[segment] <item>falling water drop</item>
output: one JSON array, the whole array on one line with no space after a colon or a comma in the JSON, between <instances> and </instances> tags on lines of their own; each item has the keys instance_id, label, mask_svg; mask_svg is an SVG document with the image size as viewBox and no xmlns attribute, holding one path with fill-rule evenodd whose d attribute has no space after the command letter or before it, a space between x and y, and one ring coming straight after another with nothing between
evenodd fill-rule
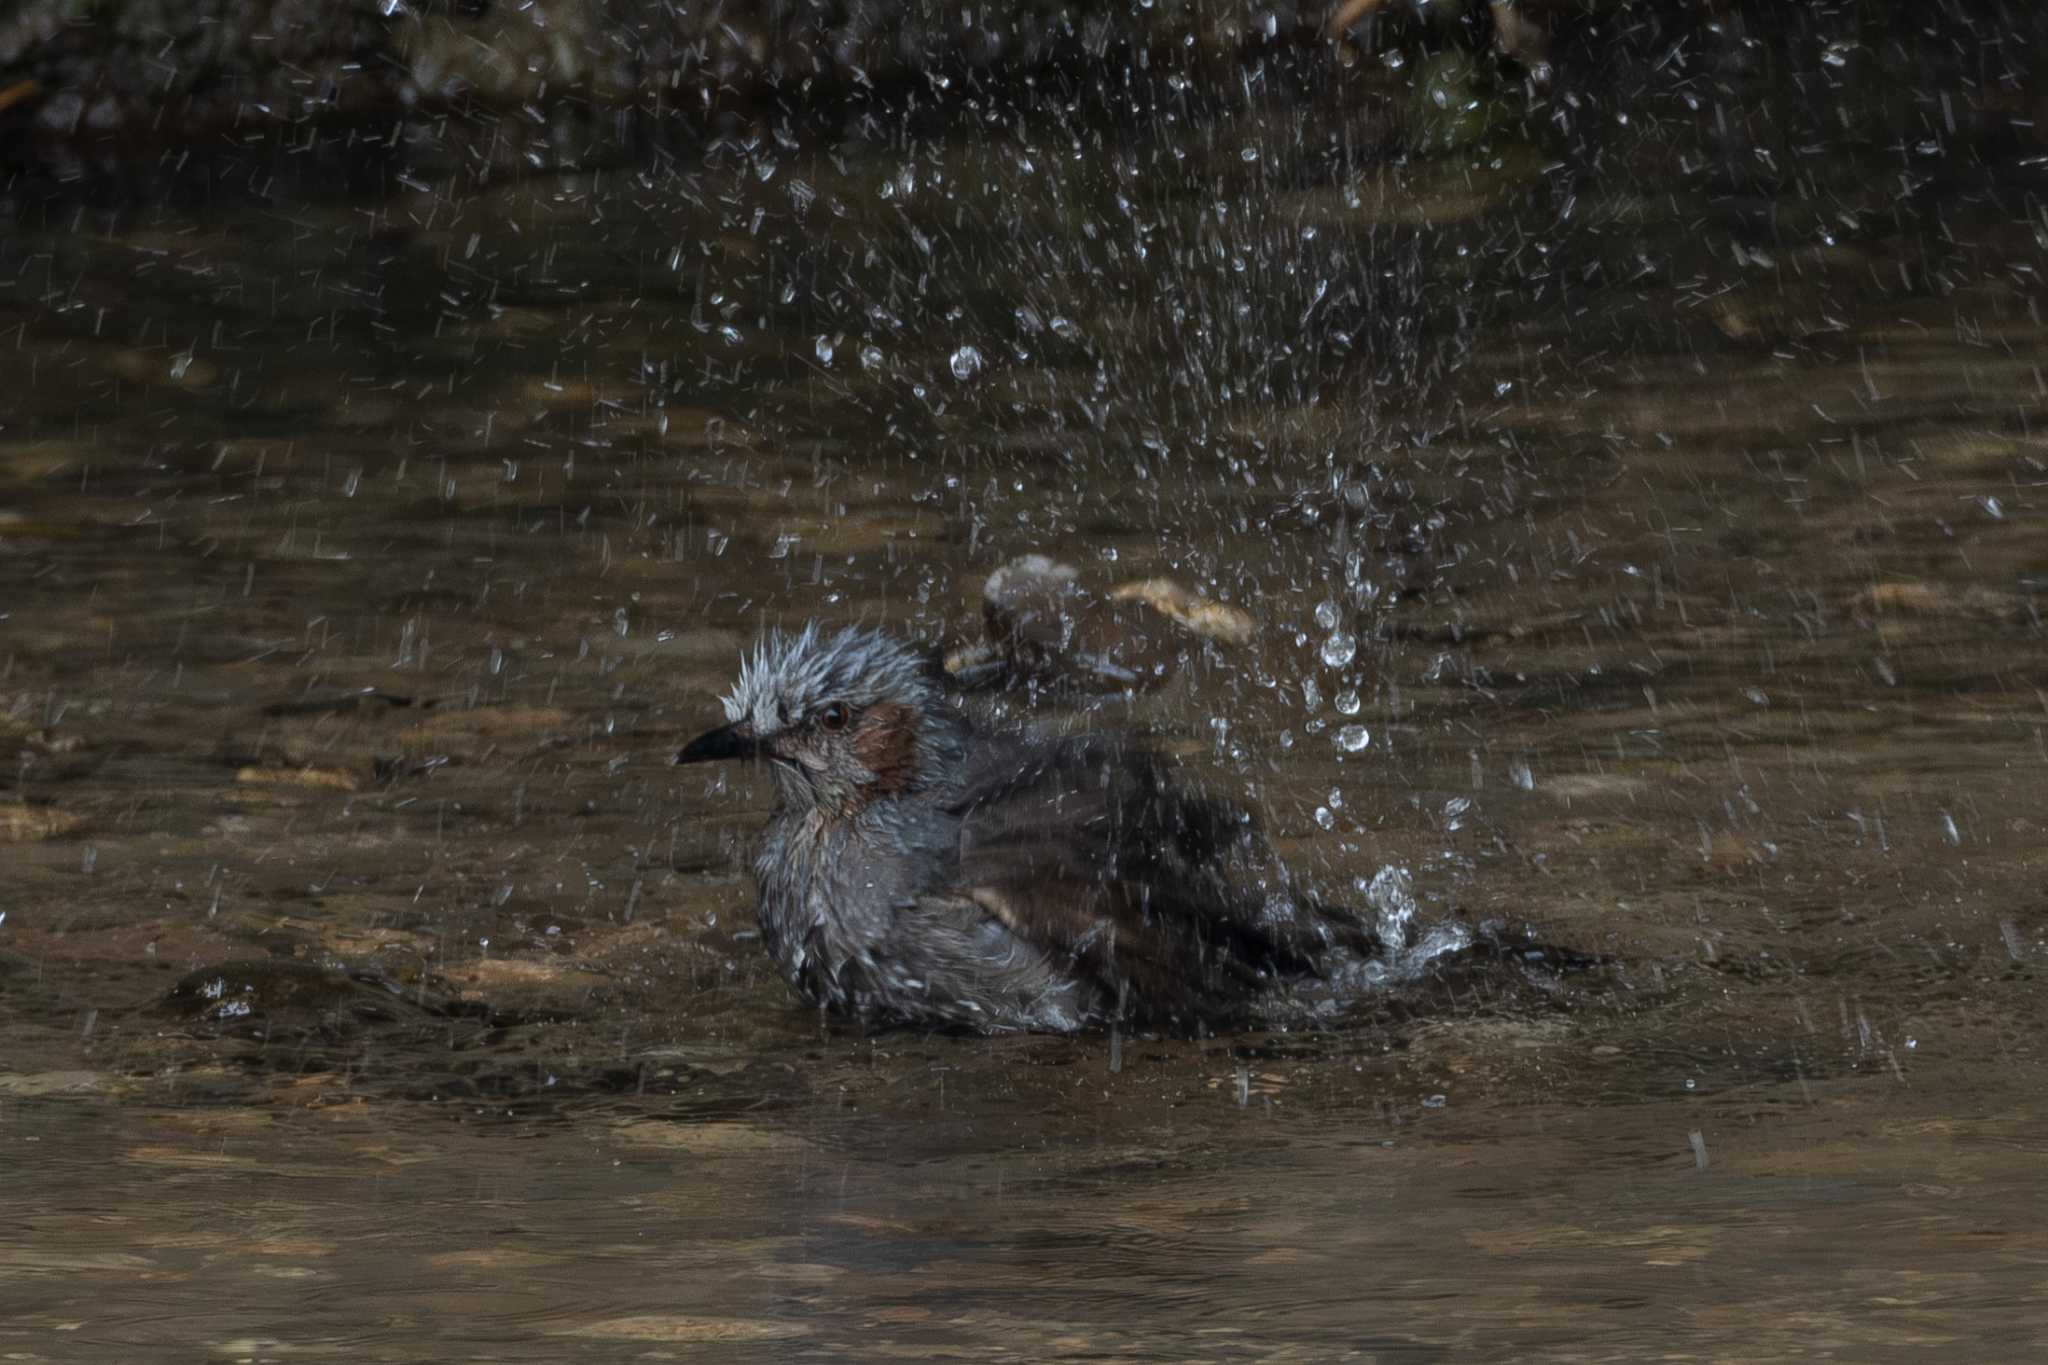
<instances>
[{"instance_id":1,"label":"falling water drop","mask_svg":"<svg viewBox=\"0 0 2048 1365\"><path fill-rule=\"evenodd\" d=\"M1456 831L1462 828L1466 814L1470 811L1472 803L1469 797L1459 796L1446 801L1443 808L1444 827L1448 831Z\"/></svg>"}]
</instances>

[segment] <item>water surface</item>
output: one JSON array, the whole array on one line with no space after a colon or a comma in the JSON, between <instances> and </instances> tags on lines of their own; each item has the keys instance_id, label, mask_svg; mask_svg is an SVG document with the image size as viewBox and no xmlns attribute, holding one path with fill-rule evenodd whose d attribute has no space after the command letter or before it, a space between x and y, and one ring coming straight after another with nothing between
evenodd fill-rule
<instances>
[{"instance_id":1,"label":"water surface","mask_svg":"<svg viewBox=\"0 0 2048 1365\"><path fill-rule=\"evenodd\" d=\"M0 249L0 819L1 1342L22 1359L1642 1359L2018 1359L2043 1347L2043 785L2048 758L2041 145L2025 95L1923 54L1898 101L1878 44L1756 46L1726 35L1671 55L1619 45L1609 81L1514 93L1487 141L1435 156L1398 73L1253 67L1234 84L965 93L595 145L507 125L241 141L163 164L16 175ZM744 849L770 798L755 776L668 766L764 625L859 618L946 643L974 637L986 573L1036 551L1106 584L1164 574L1263 621L1254 646L1193 645L1165 688L1036 706L1050 716L1146 726L1212 782L1255 801L1288 855L1339 889L1401 868L1427 920L1511 920L1610 965L1418 982L1321 1033L1206 1039L867 1037L798 1009L754 942Z\"/></svg>"}]
</instances>

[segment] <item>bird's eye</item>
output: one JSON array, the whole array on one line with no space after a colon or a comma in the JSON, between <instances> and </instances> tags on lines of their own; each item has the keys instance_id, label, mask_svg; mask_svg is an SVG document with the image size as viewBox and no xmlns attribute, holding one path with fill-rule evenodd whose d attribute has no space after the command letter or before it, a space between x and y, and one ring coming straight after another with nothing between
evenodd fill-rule
<instances>
[{"instance_id":1,"label":"bird's eye","mask_svg":"<svg viewBox=\"0 0 2048 1365\"><path fill-rule=\"evenodd\" d=\"M818 719L820 727L827 732L834 733L841 731L846 727L849 719L849 709L841 702L833 702L827 704L819 713Z\"/></svg>"}]
</instances>

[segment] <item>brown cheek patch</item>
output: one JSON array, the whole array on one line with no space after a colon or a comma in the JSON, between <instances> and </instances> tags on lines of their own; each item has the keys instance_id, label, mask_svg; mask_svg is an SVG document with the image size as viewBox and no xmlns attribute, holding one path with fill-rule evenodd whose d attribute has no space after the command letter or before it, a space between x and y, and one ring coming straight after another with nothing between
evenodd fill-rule
<instances>
[{"instance_id":1,"label":"brown cheek patch","mask_svg":"<svg viewBox=\"0 0 2048 1365\"><path fill-rule=\"evenodd\" d=\"M896 703L883 703L867 708L852 736L851 748L856 759L876 776L866 789L876 795L906 791L918 776L917 749L917 718L912 708Z\"/></svg>"}]
</instances>

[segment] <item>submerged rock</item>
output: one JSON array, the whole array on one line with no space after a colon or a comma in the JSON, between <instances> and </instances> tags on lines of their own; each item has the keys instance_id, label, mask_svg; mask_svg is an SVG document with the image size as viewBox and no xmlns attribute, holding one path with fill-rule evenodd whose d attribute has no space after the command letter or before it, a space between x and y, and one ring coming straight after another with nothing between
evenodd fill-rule
<instances>
[{"instance_id":1,"label":"submerged rock","mask_svg":"<svg viewBox=\"0 0 2048 1365\"><path fill-rule=\"evenodd\" d=\"M159 1009L209 1030L269 1033L274 1029L293 1030L349 1031L358 1026L417 1021L449 1014L447 1002L424 985L409 986L375 966L351 962L269 958L225 962L198 969L181 978L161 998Z\"/></svg>"}]
</instances>

